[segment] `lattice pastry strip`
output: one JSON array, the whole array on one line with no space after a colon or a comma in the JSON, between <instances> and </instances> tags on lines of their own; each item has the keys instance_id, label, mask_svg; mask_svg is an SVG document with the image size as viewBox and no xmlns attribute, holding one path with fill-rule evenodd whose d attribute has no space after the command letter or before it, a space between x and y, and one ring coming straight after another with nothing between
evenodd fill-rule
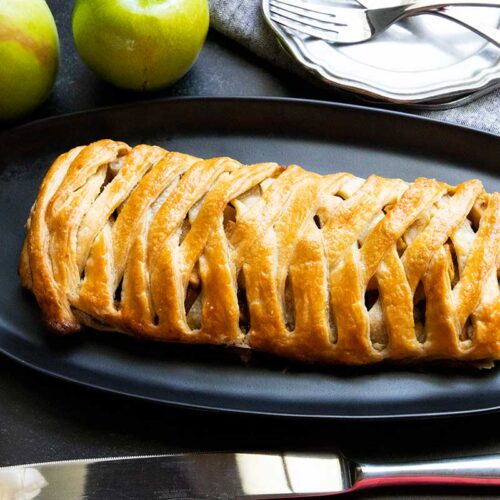
<instances>
[{"instance_id":1,"label":"lattice pastry strip","mask_svg":"<svg viewBox=\"0 0 500 500\"><path fill-rule=\"evenodd\" d=\"M156 315L151 294L150 275L148 264L149 237L151 225L162 206L171 197L178 185L182 175L196 165L200 164L200 160L191 156L177 153L171 153L150 171L151 178L147 179L147 184L141 183L125 205L118 218L117 223L124 221L121 233L116 232L116 239L123 241L123 235L130 246L128 254L123 254L125 260L119 260L121 253L117 253L117 263L124 271L122 283L121 304L121 319L125 330L134 331L140 329L144 331L144 335L153 336L158 332L154 325ZM137 231L129 231L130 226L136 226Z\"/></svg>"},{"instance_id":2,"label":"lattice pastry strip","mask_svg":"<svg viewBox=\"0 0 500 500\"><path fill-rule=\"evenodd\" d=\"M289 333L286 326L285 284L290 260L297 242L308 219L312 221L314 205L318 193L319 185L317 177L304 172L300 179L294 183L295 189L288 198L287 202L280 207L280 214L272 226L269 226L263 238L255 242L253 249L249 251L243 268L251 320L250 341L263 348L271 343L285 343Z\"/></svg>"},{"instance_id":3,"label":"lattice pastry strip","mask_svg":"<svg viewBox=\"0 0 500 500\"><path fill-rule=\"evenodd\" d=\"M29 219L19 267L22 284L34 292L49 328L60 333L76 332L84 325L167 341L233 345L249 347L309 362L363 364L389 359L398 360L425 359L479 360L500 358L500 296L498 280L500 261L500 193L487 194L478 180L467 181L453 187L431 179L418 179L413 183L373 176L365 180L345 173L320 176L293 165L286 168L270 162L246 166L229 158L201 159L143 144L132 148L123 143L104 140L63 153L48 171Z\"/></svg>"},{"instance_id":4,"label":"lattice pastry strip","mask_svg":"<svg viewBox=\"0 0 500 500\"><path fill-rule=\"evenodd\" d=\"M431 260L429 267L422 279L423 287L426 299L426 332L425 345L431 355L436 356L453 358L460 354L460 341L457 329L456 314L452 293L449 266L449 257L445 248L441 247Z\"/></svg>"},{"instance_id":5,"label":"lattice pastry strip","mask_svg":"<svg viewBox=\"0 0 500 500\"><path fill-rule=\"evenodd\" d=\"M376 273L377 282L379 288L380 300L375 303L374 308L379 306L383 310L379 336L379 344L386 345L387 355L392 359L414 358L420 356L423 350L423 345L418 341L415 326L413 293L408 282L404 267L399 257L397 249L394 244L388 251L381 263Z\"/></svg>"},{"instance_id":6,"label":"lattice pastry strip","mask_svg":"<svg viewBox=\"0 0 500 500\"><path fill-rule=\"evenodd\" d=\"M496 258L500 244L500 232L498 228L500 224L500 195L496 193L491 196L487 207L481 219L479 227L469 251L464 268L459 281L453 290L453 297L455 305L457 318L457 326L460 332L463 328L467 319L473 312L477 306L480 299L484 281L490 271L496 264Z\"/></svg>"},{"instance_id":7,"label":"lattice pastry strip","mask_svg":"<svg viewBox=\"0 0 500 500\"><path fill-rule=\"evenodd\" d=\"M65 292L61 293L60 289L53 276L52 263L49 251L49 246L51 238L46 217L47 206L57 191L70 166L83 148L83 146L74 149L60 156L53 164L47 173L41 186L37 200L32 209L27 225L28 229L21 256L19 271L22 284L33 291L43 312L45 321L49 327L54 323L58 329L64 331L67 324L71 329L78 330L80 325L73 320Z\"/></svg>"}]
</instances>

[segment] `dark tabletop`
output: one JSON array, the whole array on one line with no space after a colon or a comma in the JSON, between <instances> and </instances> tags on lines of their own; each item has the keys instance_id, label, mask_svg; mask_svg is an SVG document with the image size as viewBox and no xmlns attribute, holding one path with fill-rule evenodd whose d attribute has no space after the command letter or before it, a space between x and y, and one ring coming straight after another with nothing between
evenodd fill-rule
<instances>
[{"instance_id":1,"label":"dark tabletop","mask_svg":"<svg viewBox=\"0 0 500 500\"><path fill-rule=\"evenodd\" d=\"M196 450L236 450L325 449L337 447L350 457L364 461L380 461L435 458L460 454L474 454L500 451L500 419L496 414L464 418L391 422L327 422L227 415L180 410L96 392L53 379L20 366L4 357L0 357L0 465L80 458L166 453ZM232 42L215 33L211 33L198 61L190 72L170 89L147 96L118 90L102 82L89 71L78 58L72 41L70 25L72 1L48 0L57 22L61 41L61 66L55 88L47 102L25 121L91 108L144 99L189 95L250 96L280 96L346 100L342 96L319 89L269 66ZM450 489L433 488L359 493L346 498L497 498L496 490Z\"/></svg>"}]
</instances>

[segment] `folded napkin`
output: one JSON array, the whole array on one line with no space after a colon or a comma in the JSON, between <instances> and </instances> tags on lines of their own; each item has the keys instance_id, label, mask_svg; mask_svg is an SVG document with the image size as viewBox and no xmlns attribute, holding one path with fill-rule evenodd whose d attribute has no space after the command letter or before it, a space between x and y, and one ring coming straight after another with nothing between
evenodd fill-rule
<instances>
[{"instance_id":1,"label":"folded napkin","mask_svg":"<svg viewBox=\"0 0 500 500\"><path fill-rule=\"evenodd\" d=\"M48 483L38 470L34 468L11 468L0 471L0 500L31 500L39 496L42 489L48 485Z\"/></svg>"},{"instance_id":2,"label":"folded napkin","mask_svg":"<svg viewBox=\"0 0 500 500\"><path fill-rule=\"evenodd\" d=\"M211 25L214 29L238 42L259 56L285 69L304 75L305 71L287 55L278 43L274 35L263 18L261 10L261 0L210 0ZM475 128L500 135L500 90L496 90L470 103L457 108L439 111L409 111L417 114L444 121Z\"/></svg>"}]
</instances>

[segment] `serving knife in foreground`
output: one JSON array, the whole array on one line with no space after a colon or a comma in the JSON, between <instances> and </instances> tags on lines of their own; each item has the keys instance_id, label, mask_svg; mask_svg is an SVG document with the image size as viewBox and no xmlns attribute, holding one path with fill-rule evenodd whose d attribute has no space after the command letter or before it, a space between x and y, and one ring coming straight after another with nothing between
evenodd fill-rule
<instances>
[{"instance_id":1,"label":"serving knife in foreground","mask_svg":"<svg viewBox=\"0 0 500 500\"><path fill-rule=\"evenodd\" d=\"M339 453L287 453L202 453L81 460L6 467L0 468L0 499L89 500L126 499L258 499L311 497L336 494L364 488L389 486L441 484L446 485L477 485L500 486L500 455L495 455L437 461L384 465L360 464L347 459Z\"/></svg>"}]
</instances>

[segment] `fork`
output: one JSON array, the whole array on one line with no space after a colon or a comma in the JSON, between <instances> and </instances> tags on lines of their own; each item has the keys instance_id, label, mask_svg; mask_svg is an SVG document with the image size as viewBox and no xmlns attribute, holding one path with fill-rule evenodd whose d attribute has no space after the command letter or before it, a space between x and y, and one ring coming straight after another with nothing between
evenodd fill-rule
<instances>
[{"instance_id":1,"label":"fork","mask_svg":"<svg viewBox=\"0 0 500 500\"><path fill-rule=\"evenodd\" d=\"M348 44L364 42L374 37L402 18L412 15L438 9L449 6L479 6L500 7L500 0L424 0L387 7L371 9L328 6L312 2L297 0L269 0L269 9L271 19L287 28L336 44ZM472 25L464 18L453 14L453 20L471 29L500 47L500 31L494 28Z\"/></svg>"}]
</instances>

